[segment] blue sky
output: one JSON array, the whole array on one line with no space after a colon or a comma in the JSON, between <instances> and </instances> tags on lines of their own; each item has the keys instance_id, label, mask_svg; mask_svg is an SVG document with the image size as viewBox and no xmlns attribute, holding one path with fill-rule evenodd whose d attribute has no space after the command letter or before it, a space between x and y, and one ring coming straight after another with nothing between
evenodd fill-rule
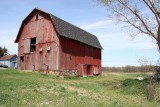
<instances>
[{"instance_id":1,"label":"blue sky","mask_svg":"<svg viewBox=\"0 0 160 107\"><path fill-rule=\"evenodd\" d=\"M103 48L102 53L102 65L105 66L116 66L135 65L139 65L138 60L142 58L146 58L153 62L155 62L160 56L160 54L158 53L156 45L154 41L147 37L143 36L140 36L136 37L133 41L132 39L124 29L123 29L121 24L117 24L114 20L108 17L108 12L103 6L98 4L95 0L8 0L10 1L4 0L0 0L0 14L1 12L0 21L0 46L4 46L8 49L10 54L17 54L18 52L17 46L18 46L14 41L16 37L21 23L24 18L36 7L48 12L49 12L58 17L91 33L97 36Z\"/></svg>"}]
</instances>

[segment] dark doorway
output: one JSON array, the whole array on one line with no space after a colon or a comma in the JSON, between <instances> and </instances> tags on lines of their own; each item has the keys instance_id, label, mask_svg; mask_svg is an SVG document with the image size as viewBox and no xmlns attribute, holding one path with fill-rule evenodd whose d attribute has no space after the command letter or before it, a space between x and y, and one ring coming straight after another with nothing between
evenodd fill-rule
<instances>
[{"instance_id":1,"label":"dark doorway","mask_svg":"<svg viewBox=\"0 0 160 107\"><path fill-rule=\"evenodd\" d=\"M24 67L24 56L20 56L20 67L23 71Z\"/></svg>"},{"instance_id":2,"label":"dark doorway","mask_svg":"<svg viewBox=\"0 0 160 107\"><path fill-rule=\"evenodd\" d=\"M24 56L20 56L20 62L23 63L24 61Z\"/></svg>"},{"instance_id":3,"label":"dark doorway","mask_svg":"<svg viewBox=\"0 0 160 107\"><path fill-rule=\"evenodd\" d=\"M93 75L92 74L92 72L91 65L87 65L87 76Z\"/></svg>"}]
</instances>

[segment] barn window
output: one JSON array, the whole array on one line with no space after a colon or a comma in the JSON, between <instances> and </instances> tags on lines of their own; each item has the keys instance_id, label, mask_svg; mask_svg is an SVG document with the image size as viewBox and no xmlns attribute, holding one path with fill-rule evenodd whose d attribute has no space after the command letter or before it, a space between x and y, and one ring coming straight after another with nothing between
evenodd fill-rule
<instances>
[{"instance_id":1,"label":"barn window","mask_svg":"<svg viewBox=\"0 0 160 107\"><path fill-rule=\"evenodd\" d=\"M37 13L35 20L39 20L39 15Z\"/></svg>"},{"instance_id":2,"label":"barn window","mask_svg":"<svg viewBox=\"0 0 160 107\"><path fill-rule=\"evenodd\" d=\"M35 52L36 50L36 38L31 38L30 45L30 52Z\"/></svg>"}]
</instances>

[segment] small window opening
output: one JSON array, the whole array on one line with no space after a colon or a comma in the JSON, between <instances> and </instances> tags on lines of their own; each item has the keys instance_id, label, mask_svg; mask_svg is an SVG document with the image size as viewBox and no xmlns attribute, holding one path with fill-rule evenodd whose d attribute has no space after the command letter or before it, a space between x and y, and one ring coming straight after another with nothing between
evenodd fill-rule
<instances>
[{"instance_id":1,"label":"small window opening","mask_svg":"<svg viewBox=\"0 0 160 107\"><path fill-rule=\"evenodd\" d=\"M31 52L35 52L36 50L36 38L31 38L30 46L30 50Z\"/></svg>"},{"instance_id":2,"label":"small window opening","mask_svg":"<svg viewBox=\"0 0 160 107\"><path fill-rule=\"evenodd\" d=\"M24 62L24 56L21 56L20 59L21 62Z\"/></svg>"},{"instance_id":3,"label":"small window opening","mask_svg":"<svg viewBox=\"0 0 160 107\"><path fill-rule=\"evenodd\" d=\"M36 18L36 20L39 20L39 15L37 13Z\"/></svg>"}]
</instances>

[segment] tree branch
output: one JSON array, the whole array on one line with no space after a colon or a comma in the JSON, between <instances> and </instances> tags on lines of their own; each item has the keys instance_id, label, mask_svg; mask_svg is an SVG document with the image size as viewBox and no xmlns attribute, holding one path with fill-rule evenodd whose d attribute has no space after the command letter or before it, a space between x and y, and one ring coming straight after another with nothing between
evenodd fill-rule
<instances>
[{"instance_id":1,"label":"tree branch","mask_svg":"<svg viewBox=\"0 0 160 107\"><path fill-rule=\"evenodd\" d=\"M159 18L160 18L159 11L156 7L152 1L153 0L148 0L148 1L156 13Z\"/></svg>"},{"instance_id":2,"label":"tree branch","mask_svg":"<svg viewBox=\"0 0 160 107\"><path fill-rule=\"evenodd\" d=\"M158 24L160 24L159 18L158 15L148 3L146 0L143 0L144 2L149 8L152 12L156 18Z\"/></svg>"},{"instance_id":3,"label":"tree branch","mask_svg":"<svg viewBox=\"0 0 160 107\"><path fill-rule=\"evenodd\" d=\"M156 37L152 31L151 33L151 29L150 31L148 27L146 24L137 12L132 10L129 6L125 4L123 0L119 0L117 1L121 4L131 12L138 18L143 25L144 27L151 35L153 37L156 39Z\"/></svg>"},{"instance_id":4,"label":"tree branch","mask_svg":"<svg viewBox=\"0 0 160 107\"><path fill-rule=\"evenodd\" d=\"M126 19L126 21L123 20L123 22L129 23L131 25L143 33L148 35L152 35L151 34L143 30L139 27L135 25L135 24L130 21L130 19L128 19L128 17L114 9L113 8L114 12L115 12L120 15ZM121 19L121 21L122 21L122 20Z\"/></svg>"}]
</instances>

